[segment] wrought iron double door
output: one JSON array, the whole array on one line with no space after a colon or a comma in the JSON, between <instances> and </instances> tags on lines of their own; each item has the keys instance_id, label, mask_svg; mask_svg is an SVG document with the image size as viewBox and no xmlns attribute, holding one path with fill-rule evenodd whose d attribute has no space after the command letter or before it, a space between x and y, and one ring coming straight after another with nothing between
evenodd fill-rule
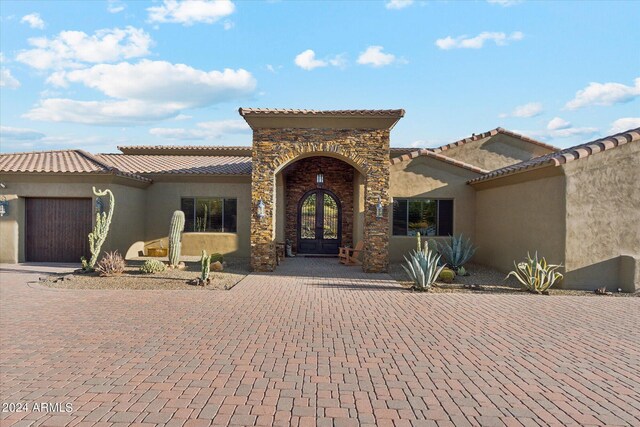
<instances>
[{"instance_id":1,"label":"wrought iron double door","mask_svg":"<svg viewBox=\"0 0 640 427\"><path fill-rule=\"evenodd\" d=\"M338 254L341 243L342 218L340 201L333 192L323 189L316 189L305 193L298 204L298 238L297 247L298 253L307 254Z\"/></svg>"}]
</instances>

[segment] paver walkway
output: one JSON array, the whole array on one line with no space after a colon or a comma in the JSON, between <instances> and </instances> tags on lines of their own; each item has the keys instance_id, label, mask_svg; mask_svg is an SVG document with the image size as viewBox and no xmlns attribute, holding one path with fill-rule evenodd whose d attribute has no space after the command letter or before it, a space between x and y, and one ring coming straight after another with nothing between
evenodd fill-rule
<instances>
[{"instance_id":1,"label":"paver walkway","mask_svg":"<svg viewBox=\"0 0 640 427\"><path fill-rule=\"evenodd\" d=\"M33 411L1 415L2 425L144 425L191 426L216 424L306 426L392 425L396 426L447 425L640 425L640 298L451 294L416 294L400 289L387 275L365 275L356 267L340 267L334 259L289 259L274 274L252 274L230 291L96 291L43 289L22 284L38 275L8 271L0 273L1 392L3 402L71 403L74 412L53 414Z\"/></svg>"}]
</instances>

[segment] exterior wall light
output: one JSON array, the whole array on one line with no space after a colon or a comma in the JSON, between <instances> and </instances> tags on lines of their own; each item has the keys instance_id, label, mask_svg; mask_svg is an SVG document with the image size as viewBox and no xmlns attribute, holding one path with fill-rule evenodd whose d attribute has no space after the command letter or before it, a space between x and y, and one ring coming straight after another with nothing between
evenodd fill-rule
<instances>
[{"instance_id":1,"label":"exterior wall light","mask_svg":"<svg viewBox=\"0 0 640 427\"><path fill-rule=\"evenodd\" d=\"M383 207L382 203L381 198L382 197L378 196L378 201L376 205L376 218L380 219L383 218L384 213L383 211Z\"/></svg>"},{"instance_id":2,"label":"exterior wall light","mask_svg":"<svg viewBox=\"0 0 640 427\"><path fill-rule=\"evenodd\" d=\"M257 216L259 220L263 220L266 216L265 211L265 205L262 199L261 198L258 202L257 207Z\"/></svg>"},{"instance_id":3,"label":"exterior wall light","mask_svg":"<svg viewBox=\"0 0 640 427\"><path fill-rule=\"evenodd\" d=\"M316 176L316 183L319 188L323 187L324 183L324 175L322 170L320 169Z\"/></svg>"}]
</instances>

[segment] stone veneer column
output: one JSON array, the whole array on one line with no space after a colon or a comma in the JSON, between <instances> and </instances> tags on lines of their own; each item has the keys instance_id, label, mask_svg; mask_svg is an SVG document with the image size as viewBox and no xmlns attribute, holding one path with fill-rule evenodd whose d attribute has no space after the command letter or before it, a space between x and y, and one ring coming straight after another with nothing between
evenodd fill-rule
<instances>
[{"instance_id":1,"label":"stone veneer column","mask_svg":"<svg viewBox=\"0 0 640 427\"><path fill-rule=\"evenodd\" d=\"M388 162L383 162L382 164L376 165L370 169L366 176L364 204L364 245L365 253L363 259L363 270L366 272L387 272L389 265L389 198L388 194L389 184L389 167ZM376 213L379 197L383 207L383 218L377 218Z\"/></svg>"},{"instance_id":2,"label":"stone veneer column","mask_svg":"<svg viewBox=\"0 0 640 427\"><path fill-rule=\"evenodd\" d=\"M273 152L267 144L259 139L259 132L255 131L254 136L252 154L252 191L250 253L252 271L263 272L274 271L276 264L274 238L275 205L274 201L275 195L275 181ZM261 199L265 206L265 216L262 220L257 217L257 206Z\"/></svg>"},{"instance_id":3,"label":"stone veneer column","mask_svg":"<svg viewBox=\"0 0 640 427\"><path fill-rule=\"evenodd\" d=\"M284 166L304 155L333 156L349 162L365 175L364 245L366 252L363 258L363 271L368 272L382 272L388 270L389 258L388 250L389 244L388 200L389 178L389 129L328 129L306 128L256 128L253 133L252 168L251 255L251 264L253 271L273 271L275 267L274 220L275 174ZM262 221L257 218L257 205L260 199L264 202L266 216ZM379 195L384 208L384 218L376 218L376 207Z\"/></svg>"}]
</instances>

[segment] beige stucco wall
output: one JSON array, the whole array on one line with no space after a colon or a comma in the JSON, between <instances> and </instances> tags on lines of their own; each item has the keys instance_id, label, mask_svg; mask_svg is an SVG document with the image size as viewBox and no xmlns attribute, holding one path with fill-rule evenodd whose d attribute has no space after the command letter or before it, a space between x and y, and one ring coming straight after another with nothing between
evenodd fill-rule
<instances>
[{"instance_id":1,"label":"beige stucco wall","mask_svg":"<svg viewBox=\"0 0 640 427\"><path fill-rule=\"evenodd\" d=\"M154 182L146 191L147 204L144 218L145 226L145 239L148 246L159 247L159 240L162 240L165 247L171 217L174 211L181 209L181 197L224 197L237 199L237 233L183 233L182 242L182 254L188 256L196 256L201 254L202 248L210 253L217 252L226 255L245 257L249 256L249 238L251 202L251 192L250 177L172 177L172 181L160 181L154 177Z\"/></svg>"},{"instance_id":2,"label":"beige stucco wall","mask_svg":"<svg viewBox=\"0 0 640 427\"><path fill-rule=\"evenodd\" d=\"M638 259L640 259L640 142L626 144L617 148L598 153L577 161L570 162L562 166L566 175L567 194L566 198L567 212L566 243L566 276L564 282L565 286L589 289L606 286L611 290L621 287L627 291L633 291L640 288L638 268ZM631 259L620 258L621 254Z\"/></svg>"},{"instance_id":3,"label":"beige stucco wall","mask_svg":"<svg viewBox=\"0 0 640 427\"><path fill-rule=\"evenodd\" d=\"M0 263L15 263L19 262L18 256L19 240L19 214L22 210L23 201L14 194L2 193L8 203L7 214L0 218Z\"/></svg>"},{"instance_id":4,"label":"beige stucco wall","mask_svg":"<svg viewBox=\"0 0 640 427\"><path fill-rule=\"evenodd\" d=\"M474 218L475 206L475 196L473 188L466 184L467 180L480 176L473 172L426 156L422 156L395 164L390 167L390 194L392 198L438 198L454 200L454 234L463 234L475 241L475 222ZM409 236L392 236L390 240L390 250L391 262L403 261L403 256L416 247L415 237ZM389 220L392 225L392 213Z\"/></svg>"},{"instance_id":5,"label":"beige stucco wall","mask_svg":"<svg viewBox=\"0 0 640 427\"><path fill-rule=\"evenodd\" d=\"M108 238L103 246L103 251L118 250L123 256L127 254L131 246L137 241L142 241L144 237L143 213L145 200L144 189L135 186L143 185L139 182L106 176L87 175L83 176L61 176L15 175L6 174L1 176L0 180L8 187L1 192L10 198L10 216L0 219L0 230L2 237L2 248L0 252L0 262L12 263L25 261L24 223L25 219L25 210L24 197L93 197L92 189L93 185L98 189L111 189L114 194L116 206Z\"/></svg>"},{"instance_id":6,"label":"beige stucco wall","mask_svg":"<svg viewBox=\"0 0 640 427\"><path fill-rule=\"evenodd\" d=\"M550 264L564 263L565 205L564 177L558 168L548 167L476 185L476 243L478 247L475 257L475 261L498 269L504 273L513 269L513 262L523 260L529 251L532 255L537 251L540 256L544 256Z\"/></svg>"},{"instance_id":7,"label":"beige stucco wall","mask_svg":"<svg viewBox=\"0 0 640 427\"><path fill-rule=\"evenodd\" d=\"M447 149L438 153L446 156L481 168L490 171L549 153L550 150L538 145L504 134L496 134L496 135Z\"/></svg>"}]
</instances>

